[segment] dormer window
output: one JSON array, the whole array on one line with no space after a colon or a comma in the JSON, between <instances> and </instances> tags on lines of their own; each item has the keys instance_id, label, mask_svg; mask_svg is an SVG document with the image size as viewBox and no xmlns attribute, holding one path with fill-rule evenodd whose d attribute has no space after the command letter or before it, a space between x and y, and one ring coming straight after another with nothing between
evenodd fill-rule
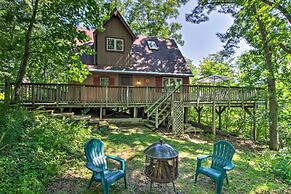
<instances>
[{"instance_id":1,"label":"dormer window","mask_svg":"<svg viewBox=\"0 0 291 194\"><path fill-rule=\"evenodd\" d=\"M148 40L147 43L150 50L158 50L159 48L156 43L156 42L152 40Z\"/></svg>"},{"instance_id":2,"label":"dormer window","mask_svg":"<svg viewBox=\"0 0 291 194\"><path fill-rule=\"evenodd\" d=\"M124 41L123 39L113 38L106 38L106 50L109 51L123 52L124 50Z\"/></svg>"}]
</instances>

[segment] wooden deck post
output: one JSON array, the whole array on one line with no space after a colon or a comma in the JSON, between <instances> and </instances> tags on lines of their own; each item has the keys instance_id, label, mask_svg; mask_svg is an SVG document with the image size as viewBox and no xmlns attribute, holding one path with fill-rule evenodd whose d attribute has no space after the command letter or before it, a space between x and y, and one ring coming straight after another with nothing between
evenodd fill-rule
<instances>
[{"instance_id":1,"label":"wooden deck post","mask_svg":"<svg viewBox=\"0 0 291 194\"><path fill-rule=\"evenodd\" d=\"M255 143L257 139L257 135L256 122L256 112L257 106L256 108L256 103L254 103L253 114L253 139Z\"/></svg>"},{"instance_id":2,"label":"wooden deck post","mask_svg":"<svg viewBox=\"0 0 291 194\"><path fill-rule=\"evenodd\" d=\"M127 86L126 89L126 106L130 105L129 104L129 86Z\"/></svg>"},{"instance_id":3,"label":"wooden deck post","mask_svg":"<svg viewBox=\"0 0 291 194\"><path fill-rule=\"evenodd\" d=\"M137 118L137 107L134 107L133 110L133 117L136 118Z\"/></svg>"},{"instance_id":4,"label":"wooden deck post","mask_svg":"<svg viewBox=\"0 0 291 194\"><path fill-rule=\"evenodd\" d=\"M216 136L215 121L215 105L213 102L212 111L212 130L214 137Z\"/></svg>"},{"instance_id":5,"label":"wooden deck post","mask_svg":"<svg viewBox=\"0 0 291 194\"><path fill-rule=\"evenodd\" d=\"M148 105L149 101L149 89L150 88L146 87L146 105Z\"/></svg>"},{"instance_id":6,"label":"wooden deck post","mask_svg":"<svg viewBox=\"0 0 291 194\"><path fill-rule=\"evenodd\" d=\"M218 114L219 118L219 125L218 130L221 130L222 125L222 121L221 116L223 112L226 108L227 107L223 107L219 106L217 110L216 108L216 113Z\"/></svg>"},{"instance_id":7,"label":"wooden deck post","mask_svg":"<svg viewBox=\"0 0 291 194\"><path fill-rule=\"evenodd\" d=\"M35 101L35 95L36 97L35 92L35 86L36 85L32 84L31 92L33 93L31 93L32 97L32 107L34 107Z\"/></svg>"},{"instance_id":8,"label":"wooden deck post","mask_svg":"<svg viewBox=\"0 0 291 194\"><path fill-rule=\"evenodd\" d=\"M199 106L200 96L199 84L197 87L197 106Z\"/></svg>"},{"instance_id":9,"label":"wooden deck post","mask_svg":"<svg viewBox=\"0 0 291 194\"><path fill-rule=\"evenodd\" d=\"M158 112L159 114L158 110L159 111L157 107L155 117L155 128L157 129L159 125L158 116Z\"/></svg>"},{"instance_id":10,"label":"wooden deck post","mask_svg":"<svg viewBox=\"0 0 291 194\"><path fill-rule=\"evenodd\" d=\"M103 109L104 108L100 107L99 116L100 121L103 117Z\"/></svg>"},{"instance_id":11,"label":"wooden deck post","mask_svg":"<svg viewBox=\"0 0 291 194\"><path fill-rule=\"evenodd\" d=\"M213 89L213 97L212 112L212 128L213 136L215 137L216 136L215 121L215 86Z\"/></svg>"},{"instance_id":12,"label":"wooden deck post","mask_svg":"<svg viewBox=\"0 0 291 194\"><path fill-rule=\"evenodd\" d=\"M253 140L255 143L257 139L257 135L256 122L256 105L254 102L253 112L252 112L247 108L249 107L244 107L244 110L252 117L253 123L252 132Z\"/></svg>"},{"instance_id":13,"label":"wooden deck post","mask_svg":"<svg viewBox=\"0 0 291 194\"><path fill-rule=\"evenodd\" d=\"M105 94L105 105L107 108L108 100L108 86L106 86L105 91L106 89Z\"/></svg>"},{"instance_id":14,"label":"wooden deck post","mask_svg":"<svg viewBox=\"0 0 291 194\"><path fill-rule=\"evenodd\" d=\"M186 107L184 107L184 123L188 123L188 108Z\"/></svg>"},{"instance_id":15,"label":"wooden deck post","mask_svg":"<svg viewBox=\"0 0 291 194\"><path fill-rule=\"evenodd\" d=\"M58 107L59 103L59 99L60 95L59 96L60 90L60 85L57 85L56 92L56 103Z\"/></svg>"},{"instance_id":16,"label":"wooden deck post","mask_svg":"<svg viewBox=\"0 0 291 194\"><path fill-rule=\"evenodd\" d=\"M203 106L199 107L194 107L198 114L198 123L201 124L201 114L203 107Z\"/></svg>"}]
</instances>

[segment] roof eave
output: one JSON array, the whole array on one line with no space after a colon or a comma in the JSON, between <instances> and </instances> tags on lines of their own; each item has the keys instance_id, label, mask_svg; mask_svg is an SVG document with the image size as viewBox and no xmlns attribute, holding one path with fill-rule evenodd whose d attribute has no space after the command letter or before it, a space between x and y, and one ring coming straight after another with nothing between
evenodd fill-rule
<instances>
[{"instance_id":1,"label":"roof eave","mask_svg":"<svg viewBox=\"0 0 291 194\"><path fill-rule=\"evenodd\" d=\"M129 74L142 74L157 75L174 76L192 77L193 77L195 76L191 73L192 74L184 73L173 73L157 72L147 72L135 71L119 70L105 70L90 68L89 71L91 72L108 73L112 73Z\"/></svg>"}]
</instances>

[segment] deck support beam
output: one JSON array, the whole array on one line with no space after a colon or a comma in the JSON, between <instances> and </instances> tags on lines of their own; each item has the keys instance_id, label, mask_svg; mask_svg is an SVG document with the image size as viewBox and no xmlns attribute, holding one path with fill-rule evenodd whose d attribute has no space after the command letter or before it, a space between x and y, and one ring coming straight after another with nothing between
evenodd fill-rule
<instances>
[{"instance_id":1,"label":"deck support beam","mask_svg":"<svg viewBox=\"0 0 291 194\"><path fill-rule=\"evenodd\" d=\"M134 107L133 110L133 118L137 118L137 112L138 114L137 107Z\"/></svg>"},{"instance_id":2,"label":"deck support beam","mask_svg":"<svg viewBox=\"0 0 291 194\"><path fill-rule=\"evenodd\" d=\"M221 130L222 126L222 120L221 116L224 111L225 111L226 107L221 107L220 105L217 109L216 107L216 110L215 110L219 117L219 125L218 130Z\"/></svg>"},{"instance_id":3,"label":"deck support beam","mask_svg":"<svg viewBox=\"0 0 291 194\"><path fill-rule=\"evenodd\" d=\"M100 120L103 119L103 116L106 115L106 108L100 107L99 118Z\"/></svg>"},{"instance_id":4,"label":"deck support beam","mask_svg":"<svg viewBox=\"0 0 291 194\"><path fill-rule=\"evenodd\" d=\"M99 118L101 121L102 117L102 107L100 107L99 114Z\"/></svg>"},{"instance_id":5,"label":"deck support beam","mask_svg":"<svg viewBox=\"0 0 291 194\"><path fill-rule=\"evenodd\" d=\"M212 129L213 135L215 138L216 134L215 121L215 105L213 102L212 111Z\"/></svg>"},{"instance_id":6,"label":"deck support beam","mask_svg":"<svg viewBox=\"0 0 291 194\"><path fill-rule=\"evenodd\" d=\"M201 124L201 114L203 107L203 106L200 107L199 105L198 107L194 107L198 114L198 123Z\"/></svg>"},{"instance_id":7,"label":"deck support beam","mask_svg":"<svg viewBox=\"0 0 291 194\"><path fill-rule=\"evenodd\" d=\"M189 112L187 107L184 107L184 123L188 123L188 112Z\"/></svg>"},{"instance_id":8,"label":"deck support beam","mask_svg":"<svg viewBox=\"0 0 291 194\"><path fill-rule=\"evenodd\" d=\"M244 107L244 110L252 117L253 123L252 131L253 141L256 142L257 140L257 136L256 121L256 104L254 104L253 111L250 111L248 107Z\"/></svg>"}]
</instances>

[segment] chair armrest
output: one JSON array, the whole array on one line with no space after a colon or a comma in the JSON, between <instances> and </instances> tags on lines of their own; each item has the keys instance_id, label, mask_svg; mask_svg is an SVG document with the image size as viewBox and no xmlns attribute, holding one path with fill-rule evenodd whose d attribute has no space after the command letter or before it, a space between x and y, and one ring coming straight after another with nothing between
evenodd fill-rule
<instances>
[{"instance_id":1,"label":"chair armrest","mask_svg":"<svg viewBox=\"0 0 291 194\"><path fill-rule=\"evenodd\" d=\"M231 161L230 163L222 168L227 171L228 171L232 170L235 166Z\"/></svg>"},{"instance_id":2,"label":"chair armrest","mask_svg":"<svg viewBox=\"0 0 291 194\"><path fill-rule=\"evenodd\" d=\"M203 160L208 158L212 156L209 155L201 155L203 156L198 156L197 159L197 167L195 168L199 169L201 167L202 161Z\"/></svg>"},{"instance_id":3,"label":"chair armrest","mask_svg":"<svg viewBox=\"0 0 291 194\"><path fill-rule=\"evenodd\" d=\"M95 166L92 162L88 162L86 165L87 168L92 171L98 173L102 173L103 171L103 170Z\"/></svg>"},{"instance_id":4,"label":"chair armrest","mask_svg":"<svg viewBox=\"0 0 291 194\"><path fill-rule=\"evenodd\" d=\"M202 161L204 159L211 157L210 155L201 155L203 156L198 156L197 159L198 161Z\"/></svg>"},{"instance_id":5,"label":"chair armrest","mask_svg":"<svg viewBox=\"0 0 291 194\"><path fill-rule=\"evenodd\" d=\"M113 160L120 162L121 167L121 171L122 169L124 172L125 168L125 160L121 158L114 156L109 156L107 155L106 157Z\"/></svg>"}]
</instances>

